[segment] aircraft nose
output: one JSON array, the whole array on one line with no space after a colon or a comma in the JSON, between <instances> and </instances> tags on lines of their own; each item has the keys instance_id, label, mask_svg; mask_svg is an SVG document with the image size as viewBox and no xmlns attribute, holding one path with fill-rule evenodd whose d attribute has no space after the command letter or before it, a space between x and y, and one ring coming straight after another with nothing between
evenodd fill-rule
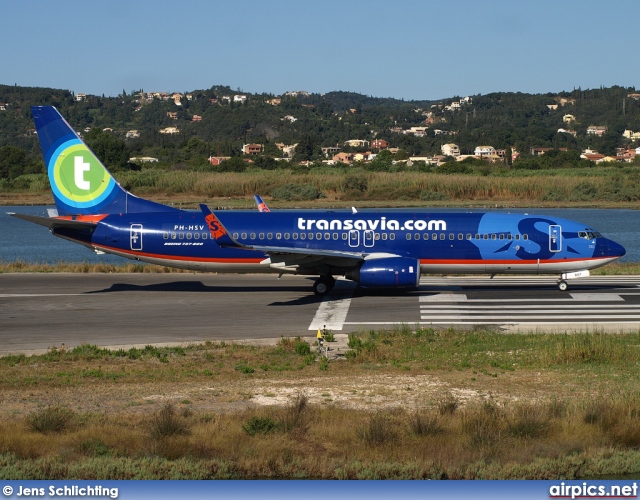
<instances>
[{"instance_id":1,"label":"aircraft nose","mask_svg":"<svg viewBox=\"0 0 640 500\"><path fill-rule=\"evenodd\" d=\"M609 239L608 244L609 255L613 257L621 257L625 255L626 251L623 246Z\"/></svg>"}]
</instances>

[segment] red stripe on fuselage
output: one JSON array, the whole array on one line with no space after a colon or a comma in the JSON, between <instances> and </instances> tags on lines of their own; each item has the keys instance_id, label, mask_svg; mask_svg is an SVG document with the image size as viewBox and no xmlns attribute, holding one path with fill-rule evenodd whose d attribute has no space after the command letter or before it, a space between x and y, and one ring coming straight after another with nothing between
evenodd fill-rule
<instances>
[{"instance_id":1,"label":"red stripe on fuselage","mask_svg":"<svg viewBox=\"0 0 640 500\"><path fill-rule=\"evenodd\" d=\"M148 257L158 259L172 260L184 262L192 261L195 262L214 262L236 264L240 263L245 264L250 264L259 263L267 257L249 258L214 258L202 257L180 256L165 254L156 254L129 250L125 249L93 244L94 247L108 251L123 253L133 256Z\"/></svg>"},{"instance_id":2,"label":"red stripe on fuselage","mask_svg":"<svg viewBox=\"0 0 640 500\"><path fill-rule=\"evenodd\" d=\"M554 259L540 260L536 259L530 260L494 260L472 259L420 259L420 264L437 264L446 265L469 264L473 265L490 264L520 265L527 264L567 263L570 262L587 261L608 260L612 258L609 256L607 257L588 257L568 259Z\"/></svg>"}]
</instances>

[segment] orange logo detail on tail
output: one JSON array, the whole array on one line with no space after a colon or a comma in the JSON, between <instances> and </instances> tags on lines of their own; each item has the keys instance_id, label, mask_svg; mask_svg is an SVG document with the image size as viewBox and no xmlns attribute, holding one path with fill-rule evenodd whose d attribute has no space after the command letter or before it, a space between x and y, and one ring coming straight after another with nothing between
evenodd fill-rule
<instances>
[{"instance_id":1,"label":"orange logo detail on tail","mask_svg":"<svg viewBox=\"0 0 640 500\"><path fill-rule=\"evenodd\" d=\"M209 213L205 218L205 222L206 221L212 236L215 240L227 234L222 225L213 213Z\"/></svg>"}]
</instances>

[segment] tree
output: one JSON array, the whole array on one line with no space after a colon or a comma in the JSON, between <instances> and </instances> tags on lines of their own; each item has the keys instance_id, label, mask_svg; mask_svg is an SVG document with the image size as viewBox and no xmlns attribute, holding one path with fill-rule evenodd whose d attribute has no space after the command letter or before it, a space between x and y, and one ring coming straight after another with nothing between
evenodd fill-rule
<instances>
[{"instance_id":1,"label":"tree","mask_svg":"<svg viewBox=\"0 0 640 500\"><path fill-rule=\"evenodd\" d=\"M22 149L12 146L5 146L0 148L0 178L3 178L11 180L26 173L35 173L29 168L31 164L26 153Z\"/></svg>"},{"instance_id":2,"label":"tree","mask_svg":"<svg viewBox=\"0 0 640 500\"><path fill-rule=\"evenodd\" d=\"M130 156L130 151L124 140L118 138L112 133L103 131L97 128L92 128L86 135L84 139L87 144L105 166L115 169L130 168L129 160Z\"/></svg>"},{"instance_id":3,"label":"tree","mask_svg":"<svg viewBox=\"0 0 640 500\"><path fill-rule=\"evenodd\" d=\"M229 159L224 161L223 161L217 166L216 170L220 172L244 172L246 169L246 164L242 158L238 157L233 157Z\"/></svg>"}]
</instances>

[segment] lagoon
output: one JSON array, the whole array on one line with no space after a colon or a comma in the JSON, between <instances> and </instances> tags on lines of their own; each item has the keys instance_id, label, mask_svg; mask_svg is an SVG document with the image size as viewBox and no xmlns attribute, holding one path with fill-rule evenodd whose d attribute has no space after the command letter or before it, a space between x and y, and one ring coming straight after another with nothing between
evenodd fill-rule
<instances>
[{"instance_id":1,"label":"lagoon","mask_svg":"<svg viewBox=\"0 0 640 500\"><path fill-rule=\"evenodd\" d=\"M0 206L0 262L11 262L19 259L29 263L43 263L54 264L60 262L70 262L109 263L114 264L131 262L127 259L109 255L98 255L83 246L52 236L47 228L8 216L8 212L47 216L47 206ZM553 215L581 222L594 228L605 236L624 246L627 253L620 261L625 262L640 262L640 211L625 209L529 209L498 209L493 211L508 213L520 213L544 215ZM472 210L466 209L433 209L432 212L485 212L490 210ZM399 211L405 212L413 209L398 209Z\"/></svg>"}]
</instances>

